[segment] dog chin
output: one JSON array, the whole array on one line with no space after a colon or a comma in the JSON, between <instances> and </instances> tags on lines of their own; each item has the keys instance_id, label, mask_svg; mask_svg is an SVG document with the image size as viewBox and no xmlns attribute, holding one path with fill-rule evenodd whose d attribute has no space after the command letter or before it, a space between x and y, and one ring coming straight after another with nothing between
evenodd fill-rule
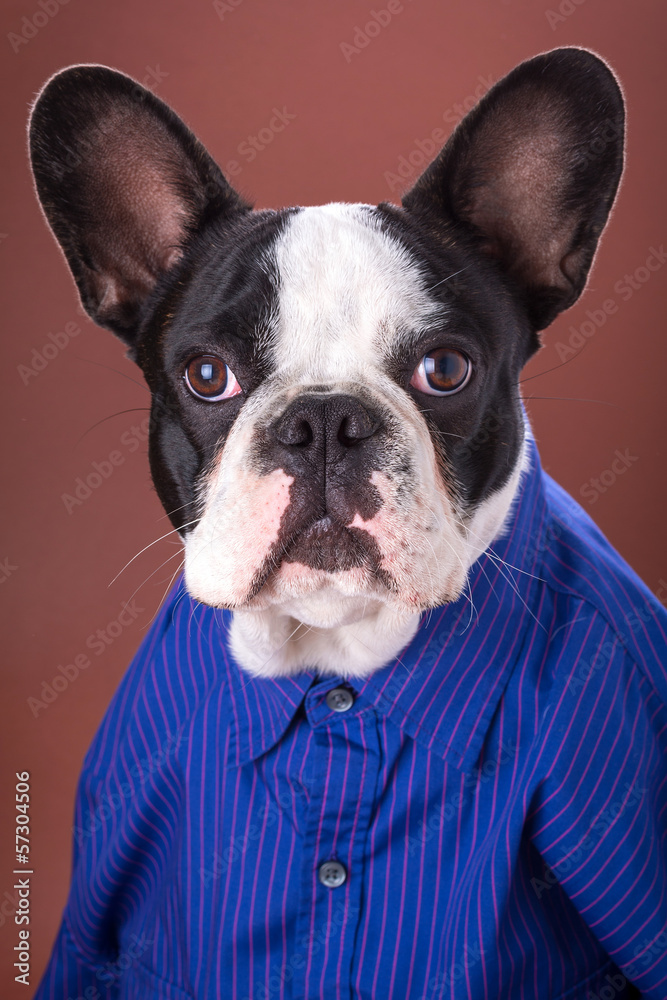
<instances>
[{"instance_id":1,"label":"dog chin","mask_svg":"<svg viewBox=\"0 0 667 1000\"><path fill-rule=\"evenodd\" d=\"M294 606L274 605L265 610L239 609L234 612L229 635L231 649L236 660L245 671L254 676L269 677L292 675L304 670L317 669L318 673L353 678L365 678L395 657L412 639L418 627L420 612L395 609L376 599L347 598L333 592L320 591L316 597L295 602Z\"/></svg>"},{"instance_id":2,"label":"dog chin","mask_svg":"<svg viewBox=\"0 0 667 1000\"><path fill-rule=\"evenodd\" d=\"M360 621L368 615L377 612L380 602L375 595L368 596L345 594L334 586L323 586L315 591L288 599L278 605L280 611L309 627L329 629L353 624Z\"/></svg>"},{"instance_id":3,"label":"dog chin","mask_svg":"<svg viewBox=\"0 0 667 1000\"><path fill-rule=\"evenodd\" d=\"M376 603L382 600L382 596L389 597L390 593L384 585L380 584L371 571L365 567L331 571L312 568L298 562L283 562L277 570L271 574L257 594L248 602L247 607L257 610L277 606L304 623L317 627L330 627L336 624L347 624L356 621L365 614L370 602Z\"/></svg>"},{"instance_id":4,"label":"dog chin","mask_svg":"<svg viewBox=\"0 0 667 1000\"><path fill-rule=\"evenodd\" d=\"M371 573L358 569L330 573L293 563L284 565L269 580L255 598L244 606L235 608L230 633L231 648L238 663L251 675L271 677L295 674L302 670L316 668L320 674L333 674L350 678L365 678L398 655L414 636L422 610L433 605L423 596L409 603L377 582ZM454 600L460 595L457 587L451 593L437 603Z\"/></svg>"},{"instance_id":5,"label":"dog chin","mask_svg":"<svg viewBox=\"0 0 667 1000\"><path fill-rule=\"evenodd\" d=\"M401 579L401 586L387 574L377 573L366 567L341 570L321 570L296 562L289 563L283 562L278 570L274 571L251 599L235 608L243 610L264 610L275 608L312 627L328 628L354 623L373 614L381 605L389 607L397 614L410 614L458 599L464 587L466 575L459 566L453 566L441 584L437 595L424 593L417 579Z\"/></svg>"}]
</instances>

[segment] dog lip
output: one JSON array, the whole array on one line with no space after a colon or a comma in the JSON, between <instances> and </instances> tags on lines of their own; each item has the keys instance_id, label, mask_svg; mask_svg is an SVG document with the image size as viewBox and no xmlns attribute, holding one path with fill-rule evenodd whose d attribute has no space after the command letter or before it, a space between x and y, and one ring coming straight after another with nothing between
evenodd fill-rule
<instances>
[{"instance_id":1,"label":"dog lip","mask_svg":"<svg viewBox=\"0 0 667 1000\"><path fill-rule=\"evenodd\" d=\"M334 540L339 541L345 540L349 543L352 537L346 526L330 515L326 514L293 532L285 547L285 554L288 555L294 547L304 543L326 542Z\"/></svg>"},{"instance_id":2,"label":"dog lip","mask_svg":"<svg viewBox=\"0 0 667 1000\"><path fill-rule=\"evenodd\" d=\"M282 562L302 563L314 569L325 569L333 572L354 567L375 570L377 561L374 557L372 540L369 535L369 545L364 544L363 533L356 529L352 530L327 513L293 534L284 548Z\"/></svg>"},{"instance_id":3,"label":"dog lip","mask_svg":"<svg viewBox=\"0 0 667 1000\"><path fill-rule=\"evenodd\" d=\"M358 527L348 527L329 514L325 514L292 530L289 535L280 546L268 555L252 584L244 606L249 606L275 578L279 579L283 565L300 564L315 572L320 571L335 573L353 569L367 573L369 587L382 589L391 592L396 592L395 581L382 569L381 556L376 539Z\"/></svg>"},{"instance_id":4,"label":"dog lip","mask_svg":"<svg viewBox=\"0 0 667 1000\"><path fill-rule=\"evenodd\" d=\"M310 524L303 533L299 533L301 537L308 537L317 536L338 528L344 528L329 515L325 515ZM294 541L300 536L295 536Z\"/></svg>"},{"instance_id":5,"label":"dog lip","mask_svg":"<svg viewBox=\"0 0 667 1000\"><path fill-rule=\"evenodd\" d=\"M376 540L362 529L348 527L329 514L325 514L292 530L287 538L268 555L253 581L244 604L248 606L273 579L278 578L284 565L301 564L310 570L335 573L353 569L365 571L368 576L369 584L391 591L395 589L391 580L381 567L381 557Z\"/></svg>"}]
</instances>

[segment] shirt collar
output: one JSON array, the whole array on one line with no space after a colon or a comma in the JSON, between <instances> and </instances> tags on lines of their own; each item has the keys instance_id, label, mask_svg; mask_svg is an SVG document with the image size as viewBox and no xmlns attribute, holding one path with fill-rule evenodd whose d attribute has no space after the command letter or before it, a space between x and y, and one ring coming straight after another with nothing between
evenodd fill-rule
<instances>
[{"instance_id":1,"label":"shirt collar","mask_svg":"<svg viewBox=\"0 0 667 1000\"><path fill-rule=\"evenodd\" d=\"M469 572L469 586L460 600L425 613L413 639L397 658L362 681L327 676L320 679L314 669L291 677L259 678L245 673L232 659L225 639L231 615L223 614L221 638L231 700L232 738L236 750L229 757L231 764L239 765L262 755L281 739L310 688L316 683L322 694L343 683L412 738L464 771L470 769L477 759L489 724L526 639L525 618L535 618L537 595L535 570L546 541L545 522L547 510L542 470L534 441L527 441L527 462L504 532L475 563Z\"/></svg>"}]
</instances>

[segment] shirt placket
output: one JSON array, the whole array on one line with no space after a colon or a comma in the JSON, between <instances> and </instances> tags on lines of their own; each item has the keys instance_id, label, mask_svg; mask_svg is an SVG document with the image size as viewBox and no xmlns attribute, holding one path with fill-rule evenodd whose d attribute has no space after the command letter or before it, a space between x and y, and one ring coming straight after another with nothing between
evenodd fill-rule
<instances>
[{"instance_id":1,"label":"shirt placket","mask_svg":"<svg viewBox=\"0 0 667 1000\"><path fill-rule=\"evenodd\" d=\"M304 709L313 734L307 771L309 775L309 796L304 833L293 966L292 995L295 1000L346 1000L350 995L354 949L362 917L362 895L369 829L375 806L381 759L377 712L348 684L330 678L314 685L305 698Z\"/></svg>"}]
</instances>

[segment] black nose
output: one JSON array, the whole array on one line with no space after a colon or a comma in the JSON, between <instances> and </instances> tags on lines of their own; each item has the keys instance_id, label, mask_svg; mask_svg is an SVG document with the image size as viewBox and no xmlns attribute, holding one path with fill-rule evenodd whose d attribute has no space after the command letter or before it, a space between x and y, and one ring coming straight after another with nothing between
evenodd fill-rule
<instances>
[{"instance_id":1,"label":"black nose","mask_svg":"<svg viewBox=\"0 0 667 1000\"><path fill-rule=\"evenodd\" d=\"M275 437L280 444L296 451L324 452L327 461L331 461L334 456L356 447L373 436L382 424L358 399L350 395L334 394L325 396L303 395L294 400L273 427Z\"/></svg>"}]
</instances>

